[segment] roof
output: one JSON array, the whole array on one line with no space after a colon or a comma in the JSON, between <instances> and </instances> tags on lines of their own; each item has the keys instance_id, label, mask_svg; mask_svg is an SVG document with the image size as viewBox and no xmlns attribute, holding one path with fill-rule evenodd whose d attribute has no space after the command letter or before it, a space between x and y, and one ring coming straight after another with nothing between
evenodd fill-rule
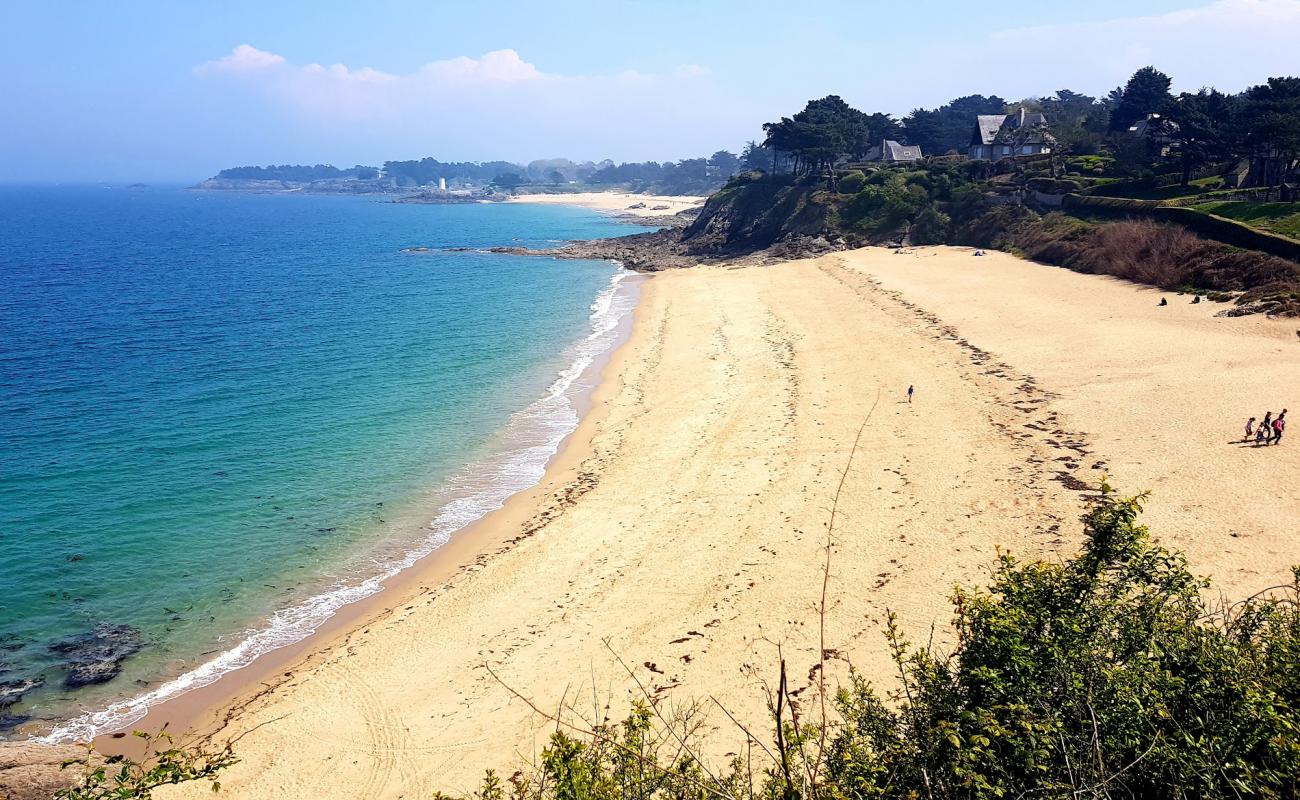
<instances>
[{"instance_id":1,"label":"roof","mask_svg":"<svg viewBox=\"0 0 1300 800\"><path fill-rule=\"evenodd\" d=\"M993 143L1008 115L998 115L981 115L977 116L975 136L972 143L987 145Z\"/></svg>"},{"instance_id":2,"label":"roof","mask_svg":"<svg viewBox=\"0 0 1300 800\"><path fill-rule=\"evenodd\" d=\"M1177 132L1179 128L1177 122L1163 118L1159 113L1150 113L1128 128L1128 132L1138 137L1149 137L1168 140L1167 134Z\"/></svg>"},{"instance_id":3,"label":"roof","mask_svg":"<svg viewBox=\"0 0 1300 800\"><path fill-rule=\"evenodd\" d=\"M1022 145L1050 143L1054 138L1042 128L1048 124L1045 115L1040 112L1031 112L1022 106L1015 113L1002 115L978 115L975 130L972 137L972 145L1011 144ZM1025 128L1034 129L1022 133Z\"/></svg>"},{"instance_id":4,"label":"roof","mask_svg":"<svg viewBox=\"0 0 1300 800\"><path fill-rule=\"evenodd\" d=\"M893 140L882 140L881 145L872 147L866 154L866 161L906 162L918 160L923 157L920 146L905 145Z\"/></svg>"}]
</instances>

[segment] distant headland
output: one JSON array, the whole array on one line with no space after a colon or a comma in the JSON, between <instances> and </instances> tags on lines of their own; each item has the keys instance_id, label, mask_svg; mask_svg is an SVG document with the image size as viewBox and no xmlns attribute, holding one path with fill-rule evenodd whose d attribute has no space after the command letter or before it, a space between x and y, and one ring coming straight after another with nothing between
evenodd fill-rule
<instances>
[{"instance_id":1,"label":"distant headland","mask_svg":"<svg viewBox=\"0 0 1300 800\"><path fill-rule=\"evenodd\" d=\"M566 158L541 159L522 164L508 161L443 162L429 156L418 160L387 161L380 167L357 165L346 169L324 164L249 166L229 168L191 188L199 190L225 190L276 193L302 192L340 194L394 195L411 202L449 203L499 200L517 192L560 193L621 189L661 195L708 195L720 188L741 166L740 157L721 149L708 157L684 159L676 162L634 162L617 164L610 160L576 162Z\"/></svg>"}]
</instances>

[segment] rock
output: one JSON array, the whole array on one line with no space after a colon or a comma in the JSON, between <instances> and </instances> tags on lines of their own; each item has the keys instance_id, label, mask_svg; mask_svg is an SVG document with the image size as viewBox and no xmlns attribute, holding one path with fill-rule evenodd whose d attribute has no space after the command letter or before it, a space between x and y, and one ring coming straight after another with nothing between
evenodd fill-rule
<instances>
[{"instance_id":1,"label":"rock","mask_svg":"<svg viewBox=\"0 0 1300 800\"><path fill-rule=\"evenodd\" d=\"M50 645L49 650L67 656L64 685L69 688L77 688L88 685L107 682L119 674L124 660L142 648L140 630L128 625L115 625L102 622L90 632Z\"/></svg>"},{"instance_id":2,"label":"rock","mask_svg":"<svg viewBox=\"0 0 1300 800\"><path fill-rule=\"evenodd\" d=\"M9 800L48 800L57 792L75 785L81 777L80 765L72 765L65 769L60 765L67 760L87 757L85 748L75 745L46 745L27 742L0 743L0 797Z\"/></svg>"},{"instance_id":3,"label":"rock","mask_svg":"<svg viewBox=\"0 0 1300 800\"><path fill-rule=\"evenodd\" d=\"M34 679L24 679L8 681L0 681L0 711L18 702L28 692L40 686L45 682L41 677Z\"/></svg>"}]
</instances>

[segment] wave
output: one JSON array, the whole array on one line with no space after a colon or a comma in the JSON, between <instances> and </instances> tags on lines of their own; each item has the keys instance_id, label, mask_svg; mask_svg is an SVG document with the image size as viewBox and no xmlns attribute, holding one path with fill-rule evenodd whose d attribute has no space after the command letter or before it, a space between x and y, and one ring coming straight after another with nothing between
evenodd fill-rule
<instances>
[{"instance_id":1,"label":"wave","mask_svg":"<svg viewBox=\"0 0 1300 800\"><path fill-rule=\"evenodd\" d=\"M589 333L566 351L567 363L542 397L511 416L492 455L470 464L445 483L440 494L445 500L428 526L428 534L397 556L374 564L367 578L339 584L273 614L262 627L247 631L236 645L208 661L142 695L90 711L54 727L50 734L32 739L46 744L86 740L127 727L145 716L148 709L192 690L210 685L224 675L251 665L259 656L304 640L344 607L380 592L385 582L447 543L453 534L503 506L509 497L538 483L565 438L576 429L579 419L575 398L585 388L578 381L616 342L620 323L636 305L636 295L627 279L634 274L621 266L591 304Z\"/></svg>"}]
</instances>

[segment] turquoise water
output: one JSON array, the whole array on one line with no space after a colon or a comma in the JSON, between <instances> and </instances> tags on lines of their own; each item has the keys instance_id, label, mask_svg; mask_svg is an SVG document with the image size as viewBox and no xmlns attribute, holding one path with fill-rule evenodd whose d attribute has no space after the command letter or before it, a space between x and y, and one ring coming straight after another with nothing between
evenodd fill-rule
<instances>
[{"instance_id":1,"label":"turquoise water","mask_svg":"<svg viewBox=\"0 0 1300 800\"><path fill-rule=\"evenodd\" d=\"M639 230L577 208L528 205L402 206L363 198L195 193L178 190L0 187L0 651L0 686L41 682L4 712L11 735L81 736L129 723L147 703L203 683L273 647L302 638L341 605L373 592L387 576L532 481L576 418L572 402L576 376L612 342L616 321L631 305L623 272L611 263L531 259L471 252L403 253L403 247L480 247L620 235ZM114 625L141 648L121 661L122 673L103 685L68 689L68 640L86 640Z\"/></svg>"}]
</instances>

